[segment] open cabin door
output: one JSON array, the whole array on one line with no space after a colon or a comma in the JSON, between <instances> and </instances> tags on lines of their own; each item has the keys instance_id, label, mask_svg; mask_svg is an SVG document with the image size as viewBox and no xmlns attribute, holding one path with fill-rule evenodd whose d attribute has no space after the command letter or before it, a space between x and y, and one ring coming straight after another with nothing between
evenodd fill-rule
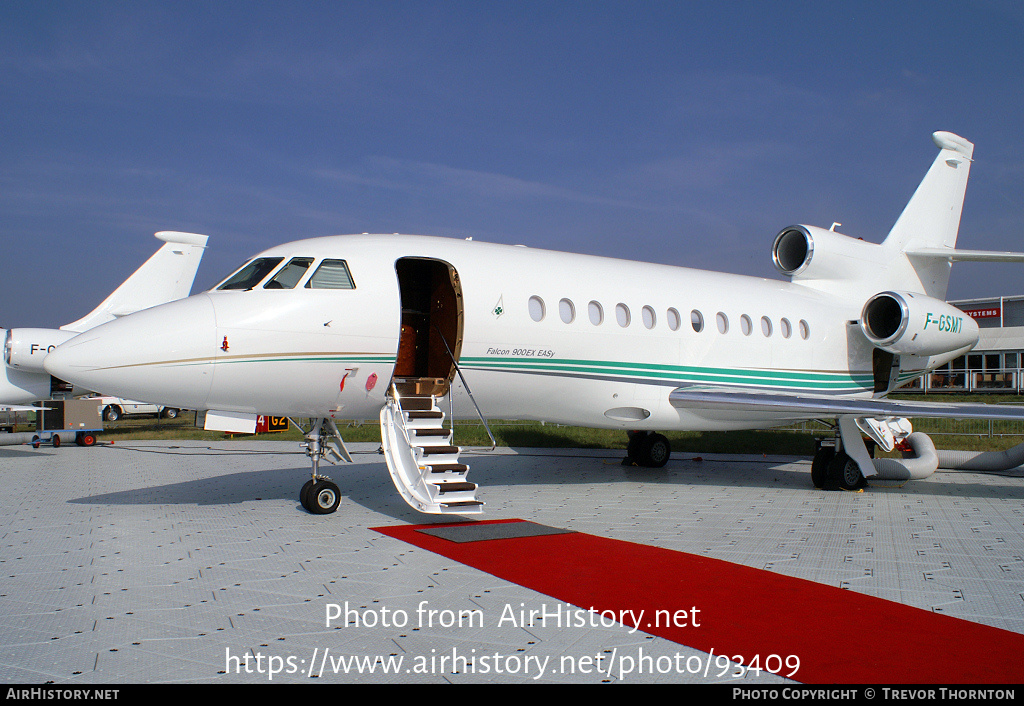
<instances>
[{"instance_id":1,"label":"open cabin door","mask_svg":"<svg viewBox=\"0 0 1024 706\"><path fill-rule=\"evenodd\" d=\"M400 287L402 319L397 358L392 381L399 395L425 395L439 397L447 393L456 371L455 361L459 359L463 338L463 299L458 274L452 265L438 260L414 258L404 258L397 261L396 270Z\"/></svg>"},{"instance_id":2,"label":"open cabin door","mask_svg":"<svg viewBox=\"0 0 1024 706\"><path fill-rule=\"evenodd\" d=\"M463 299L458 274L452 266L442 261L422 258L404 258L397 261L396 270L400 287L402 317L398 351L393 376L381 415L382 450L395 487L410 506L424 513L479 514L484 503L476 499L476 485L465 480L469 467L459 461L460 450L453 442L453 428L444 426L445 416L437 401L450 391L463 341Z\"/></svg>"}]
</instances>

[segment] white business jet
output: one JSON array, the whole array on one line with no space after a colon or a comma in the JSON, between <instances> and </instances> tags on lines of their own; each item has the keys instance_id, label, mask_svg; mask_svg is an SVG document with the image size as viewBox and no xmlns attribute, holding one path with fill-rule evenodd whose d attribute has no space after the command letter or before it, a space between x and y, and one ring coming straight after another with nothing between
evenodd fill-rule
<instances>
[{"instance_id":1,"label":"white business jet","mask_svg":"<svg viewBox=\"0 0 1024 706\"><path fill-rule=\"evenodd\" d=\"M952 261L1024 261L1024 254L956 250L955 243L974 145L955 135L939 131L932 136L940 152L900 218L881 245L801 224L782 229L771 248L775 264L788 282L668 266L434 237L364 234L301 240L269 249L253 258L210 291L103 324L55 350L44 365L54 376L115 394L207 411L206 427L251 432L258 413L312 419L305 441L314 471L299 496L309 511L324 514L337 508L339 487L317 471L323 455L348 456L333 419L380 418L385 458L396 487L410 506L427 513L475 513L481 508L444 416L542 420L579 426L630 429L629 456L641 465L662 466L669 458L669 443L657 430L720 430L766 428L801 419L836 419L835 446L824 446L815 458L812 475L816 486L851 489L878 475L861 433L888 449L908 435L910 416L1024 418L1024 408L905 403L883 399L886 392L969 351L979 339L975 321L943 301Z\"/></svg>"},{"instance_id":2,"label":"white business jet","mask_svg":"<svg viewBox=\"0 0 1024 706\"><path fill-rule=\"evenodd\" d=\"M80 319L56 329L28 328L0 329L0 334L4 339L4 358L0 380L0 410L18 411L36 409L26 403L49 398L53 393L73 391L62 379L55 379L42 367L45 356L60 344L89 329L128 314L189 295L207 240L205 235L164 231L154 235L165 243L156 252L96 308Z\"/></svg>"}]
</instances>

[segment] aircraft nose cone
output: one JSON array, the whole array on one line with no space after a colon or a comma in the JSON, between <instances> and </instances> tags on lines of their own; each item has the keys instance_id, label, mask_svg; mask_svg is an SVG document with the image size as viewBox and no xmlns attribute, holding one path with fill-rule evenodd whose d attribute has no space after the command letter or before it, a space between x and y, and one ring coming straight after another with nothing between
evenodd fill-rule
<instances>
[{"instance_id":1,"label":"aircraft nose cone","mask_svg":"<svg viewBox=\"0 0 1024 706\"><path fill-rule=\"evenodd\" d=\"M129 399L191 409L202 408L208 394L212 376L212 366L216 352L216 324L213 307L207 295L200 294L132 314L84 332L49 353L44 361L44 368L55 377L91 391Z\"/></svg>"}]
</instances>

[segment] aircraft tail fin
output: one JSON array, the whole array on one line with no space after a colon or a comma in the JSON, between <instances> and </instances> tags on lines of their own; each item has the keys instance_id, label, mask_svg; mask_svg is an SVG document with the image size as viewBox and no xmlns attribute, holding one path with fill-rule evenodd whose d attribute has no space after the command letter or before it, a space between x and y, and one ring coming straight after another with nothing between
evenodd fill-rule
<instances>
[{"instance_id":1,"label":"aircraft tail fin","mask_svg":"<svg viewBox=\"0 0 1024 706\"><path fill-rule=\"evenodd\" d=\"M940 300L945 299L952 263L960 261L989 262L1024 262L1024 252L1009 252L956 249L956 243L974 146L971 142L949 132L934 132L932 138L941 151L882 245L887 260L906 258L919 282L906 282L907 276L901 276L897 285L908 285Z\"/></svg>"},{"instance_id":2,"label":"aircraft tail fin","mask_svg":"<svg viewBox=\"0 0 1024 706\"><path fill-rule=\"evenodd\" d=\"M940 152L884 242L884 246L900 250L914 249L918 247L936 247L955 248L961 215L972 158L974 145L966 140L949 132L935 132L932 137Z\"/></svg>"},{"instance_id":3,"label":"aircraft tail fin","mask_svg":"<svg viewBox=\"0 0 1024 706\"><path fill-rule=\"evenodd\" d=\"M904 254L909 258L927 295L944 300L957 237L974 147L973 143L949 132L934 132L932 137L940 152L882 245L894 257Z\"/></svg>"},{"instance_id":4,"label":"aircraft tail fin","mask_svg":"<svg viewBox=\"0 0 1024 706\"><path fill-rule=\"evenodd\" d=\"M61 330L81 332L130 313L188 296L209 236L169 231L163 231L155 234L158 239L165 241L164 245L141 266L95 309L81 319L63 326Z\"/></svg>"}]
</instances>

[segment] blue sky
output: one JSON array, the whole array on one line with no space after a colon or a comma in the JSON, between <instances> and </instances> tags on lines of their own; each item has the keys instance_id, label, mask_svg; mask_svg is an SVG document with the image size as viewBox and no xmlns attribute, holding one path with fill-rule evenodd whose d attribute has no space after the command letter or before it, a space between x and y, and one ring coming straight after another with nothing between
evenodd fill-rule
<instances>
[{"instance_id":1,"label":"blue sky","mask_svg":"<svg viewBox=\"0 0 1024 706\"><path fill-rule=\"evenodd\" d=\"M1024 250L1024 5L1018 2L571 2L567 0L443 2L60 2L0 0L0 326L59 326L89 311L157 248L157 230L185 230L211 235L195 289L207 288L250 255L285 240L349 232L401 232L463 237L776 277L769 251L774 235L787 224L842 225L846 234L877 242L886 234L937 153L929 133L948 129L977 144L959 242L965 248ZM1020 266L959 264L953 271L951 298L1024 293Z\"/></svg>"}]
</instances>

